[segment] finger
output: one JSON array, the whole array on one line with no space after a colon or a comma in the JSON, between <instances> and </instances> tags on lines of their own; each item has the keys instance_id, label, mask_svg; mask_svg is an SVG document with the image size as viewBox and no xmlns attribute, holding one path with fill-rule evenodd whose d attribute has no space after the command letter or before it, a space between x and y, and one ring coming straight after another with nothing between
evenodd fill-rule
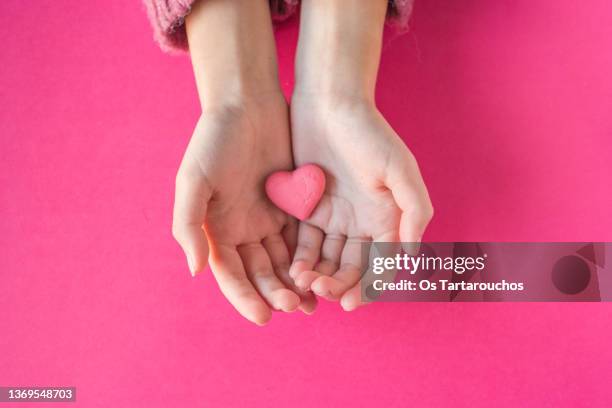
<instances>
[{"instance_id":1,"label":"finger","mask_svg":"<svg viewBox=\"0 0 612 408\"><path fill-rule=\"evenodd\" d=\"M304 270L313 270L315 265L320 257L321 245L323 238L323 232L319 229L307 223L301 222L299 225L297 246L292 264L289 271L290 276L295 280ZM308 287L303 287L298 285L296 281L296 285L302 289L308 289Z\"/></svg>"},{"instance_id":2,"label":"finger","mask_svg":"<svg viewBox=\"0 0 612 408\"><path fill-rule=\"evenodd\" d=\"M316 308L317 304L316 297L310 292L303 291L296 286L289 275L290 259L290 254L285 241L281 235L273 235L264 239L262 243L269 256L275 273L282 283L288 288L296 293L300 298L300 303L298 308L307 314L312 314Z\"/></svg>"},{"instance_id":3,"label":"finger","mask_svg":"<svg viewBox=\"0 0 612 408\"><path fill-rule=\"evenodd\" d=\"M340 300L340 304L344 311L350 312L356 309L361 306L368 304L370 300L368 300L367 296L364 296L363 289L365 282L360 280L357 284L345 292L342 296Z\"/></svg>"},{"instance_id":4,"label":"finger","mask_svg":"<svg viewBox=\"0 0 612 408\"><path fill-rule=\"evenodd\" d=\"M296 284L300 287L306 288L310 288L312 283L321 276L329 276L338 271L339 267L340 259L346 240L346 236L335 234L326 235L322 245L320 259L313 270L303 270L295 279Z\"/></svg>"},{"instance_id":5,"label":"finger","mask_svg":"<svg viewBox=\"0 0 612 408\"><path fill-rule=\"evenodd\" d=\"M338 300L344 293L358 282L361 276L363 267L363 244L369 241L365 239L359 238L347 238L341 257L339 270L331 276L321 276L312 283L311 288L316 294L331 300Z\"/></svg>"},{"instance_id":6,"label":"finger","mask_svg":"<svg viewBox=\"0 0 612 408\"><path fill-rule=\"evenodd\" d=\"M292 217L288 217L287 225L283 228L282 233L283 239L286 245L287 251L288 249L289 259L291 259L295 253L297 244L298 230L298 223L296 219Z\"/></svg>"},{"instance_id":7,"label":"finger","mask_svg":"<svg viewBox=\"0 0 612 408\"><path fill-rule=\"evenodd\" d=\"M243 317L256 324L263 325L268 322L271 317L271 310L264 300L256 290L246 274L244 266L239 254L235 248L224 247L220 247L213 250L210 257L211 269L219 286L221 291L228 300Z\"/></svg>"},{"instance_id":8,"label":"finger","mask_svg":"<svg viewBox=\"0 0 612 408\"><path fill-rule=\"evenodd\" d=\"M362 297L361 282L359 282L343 294L340 300L340 304L343 309L348 312L354 310L360 306L364 304Z\"/></svg>"},{"instance_id":9,"label":"finger","mask_svg":"<svg viewBox=\"0 0 612 408\"><path fill-rule=\"evenodd\" d=\"M395 201L402 211L399 234L402 242L420 242L423 234L429 222L433 216L433 209L426 186L423 180L417 163L413 156L408 152L409 156L399 153L392 157L387 168L385 184L391 191Z\"/></svg>"},{"instance_id":10,"label":"finger","mask_svg":"<svg viewBox=\"0 0 612 408\"><path fill-rule=\"evenodd\" d=\"M238 246L238 252L243 262L247 275L255 288L273 309L287 312L291 312L296 310L300 302L299 297L285 286L275 274L268 254L264 248L260 243Z\"/></svg>"},{"instance_id":11,"label":"finger","mask_svg":"<svg viewBox=\"0 0 612 408\"><path fill-rule=\"evenodd\" d=\"M343 249L346 243L346 236L337 234L327 234L323 242L321 250L321 258L316 267L315 270L324 275L331 275L338 270Z\"/></svg>"},{"instance_id":12,"label":"finger","mask_svg":"<svg viewBox=\"0 0 612 408\"><path fill-rule=\"evenodd\" d=\"M198 166L183 162L180 167L176 178L175 197L173 213L173 222L172 229L173 235L182 248L186 256L191 274L194 276L206 267L209 251L208 244L203 227L206 216L207 204L212 194L211 188Z\"/></svg>"},{"instance_id":13,"label":"finger","mask_svg":"<svg viewBox=\"0 0 612 408\"><path fill-rule=\"evenodd\" d=\"M343 294L340 300L341 307L346 311L350 311L354 310L358 307L375 300L381 294L374 289L374 281L379 280L383 282L394 282L398 271L394 268L392 269L386 269L380 274L376 274L370 269L366 270L357 283ZM392 230L380 234L375 236L369 251L368 258L369 262L368 266L372 265L372 262L375 257L393 257L401 252L401 246L399 242L398 231Z\"/></svg>"}]
</instances>

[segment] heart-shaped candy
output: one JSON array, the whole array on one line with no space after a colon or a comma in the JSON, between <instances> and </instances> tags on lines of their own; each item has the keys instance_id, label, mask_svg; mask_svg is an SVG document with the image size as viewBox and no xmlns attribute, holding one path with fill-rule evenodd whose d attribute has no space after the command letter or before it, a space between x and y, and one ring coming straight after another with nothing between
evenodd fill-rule
<instances>
[{"instance_id":1,"label":"heart-shaped candy","mask_svg":"<svg viewBox=\"0 0 612 408\"><path fill-rule=\"evenodd\" d=\"M325 189L325 174L319 167L313 164L306 164L292 171L280 171L272 173L267 179L265 185L266 194L269 198L277 207L303 221L309 217L317 205L321 198Z\"/></svg>"}]
</instances>

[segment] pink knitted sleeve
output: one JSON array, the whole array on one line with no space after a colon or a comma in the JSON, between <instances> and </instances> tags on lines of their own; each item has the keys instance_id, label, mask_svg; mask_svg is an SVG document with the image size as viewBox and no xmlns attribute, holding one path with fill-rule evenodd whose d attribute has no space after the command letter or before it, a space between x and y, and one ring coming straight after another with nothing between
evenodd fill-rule
<instances>
[{"instance_id":1,"label":"pink knitted sleeve","mask_svg":"<svg viewBox=\"0 0 612 408\"><path fill-rule=\"evenodd\" d=\"M147 9L148 15L154 30L155 38L160 45L162 49L166 51L187 50L188 46L184 24L185 17L189 14L192 5L196 0L143 0ZM400 28L405 28L412 8L413 0L389 0L388 19L391 23ZM299 0L269 0L272 13L275 20L281 20L291 15L296 9Z\"/></svg>"},{"instance_id":2,"label":"pink knitted sleeve","mask_svg":"<svg viewBox=\"0 0 612 408\"><path fill-rule=\"evenodd\" d=\"M388 15L387 21L391 23L401 29L406 29L407 27L409 18L411 14L414 0L389 0Z\"/></svg>"}]
</instances>

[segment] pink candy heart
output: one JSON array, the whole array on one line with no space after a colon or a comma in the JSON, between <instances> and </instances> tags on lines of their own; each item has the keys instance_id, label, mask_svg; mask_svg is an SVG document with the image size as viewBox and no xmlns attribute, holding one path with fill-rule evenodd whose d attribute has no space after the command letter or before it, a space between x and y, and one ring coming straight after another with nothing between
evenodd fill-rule
<instances>
[{"instance_id":1,"label":"pink candy heart","mask_svg":"<svg viewBox=\"0 0 612 408\"><path fill-rule=\"evenodd\" d=\"M321 198L325 189L325 174L319 167L313 164L306 164L293 171L280 171L272 173L267 179L265 185L265 191L270 200L278 207L287 213L294 216L302 221L308 218L317 205Z\"/></svg>"}]
</instances>

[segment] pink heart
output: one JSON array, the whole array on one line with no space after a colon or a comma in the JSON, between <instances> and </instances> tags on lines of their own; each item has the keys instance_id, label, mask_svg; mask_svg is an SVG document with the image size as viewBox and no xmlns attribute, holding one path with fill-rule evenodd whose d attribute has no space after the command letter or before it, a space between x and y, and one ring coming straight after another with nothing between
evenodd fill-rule
<instances>
[{"instance_id":1,"label":"pink heart","mask_svg":"<svg viewBox=\"0 0 612 408\"><path fill-rule=\"evenodd\" d=\"M317 205L321 198L325 189L325 174L319 167L313 164L306 164L291 172L287 171L280 171L272 173L267 179L265 185L265 189L269 198L277 207L303 221L309 217Z\"/></svg>"}]
</instances>

